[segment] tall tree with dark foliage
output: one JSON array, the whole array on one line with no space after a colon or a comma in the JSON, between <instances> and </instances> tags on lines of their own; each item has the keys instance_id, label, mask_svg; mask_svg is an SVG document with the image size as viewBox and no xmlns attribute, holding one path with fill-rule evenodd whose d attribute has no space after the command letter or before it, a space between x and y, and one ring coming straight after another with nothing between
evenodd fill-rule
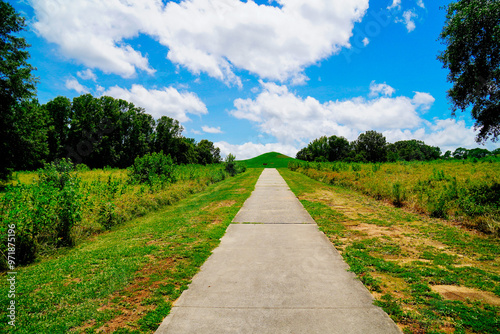
<instances>
[{"instance_id":1,"label":"tall tree with dark foliage","mask_svg":"<svg viewBox=\"0 0 500 334\"><path fill-rule=\"evenodd\" d=\"M29 46L24 38L17 35L25 29L25 21L10 4L0 0L0 150L1 154L0 163L0 180L6 180L14 169L20 164L16 160L20 156L18 150L22 149L28 152L34 150L34 154L40 153L37 143L40 128L30 129L23 129L13 125L22 123L28 125L39 126L40 122L33 123L29 122L16 122L19 117L26 117L26 112L33 110L39 111L37 101L28 107L35 93L35 85L36 81L32 73L34 69L28 62L30 52L26 50ZM42 148L42 153L47 149ZM29 145L34 143L35 147Z\"/></svg>"},{"instance_id":2,"label":"tall tree with dark foliage","mask_svg":"<svg viewBox=\"0 0 500 334\"><path fill-rule=\"evenodd\" d=\"M437 58L442 61L444 67L449 69L448 79L454 86L447 92L452 104L453 116L458 110L465 111L471 107L472 116L476 121L475 126L479 131L476 140L483 143L491 137L493 141L497 140L500 134L500 0L462 0L451 3L446 7L447 11L446 22L440 37L446 48Z\"/></svg>"}]
</instances>

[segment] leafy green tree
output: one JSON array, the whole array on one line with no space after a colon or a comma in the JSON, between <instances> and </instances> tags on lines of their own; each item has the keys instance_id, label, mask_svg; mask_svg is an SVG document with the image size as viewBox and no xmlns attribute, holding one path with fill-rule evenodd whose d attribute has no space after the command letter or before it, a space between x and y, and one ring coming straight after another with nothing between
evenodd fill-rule
<instances>
[{"instance_id":1,"label":"leafy green tree","mask_svg":"<svg viewBox=\"0 0 500 334\"><path fill-rule=\"evenodd\" d=\"M172 118L166 116L162 116L161 118L156 121L156 127L154 141L154 150L157 152L162 151L166 154L170 154L174 157L177 156L178 147L179 143L178 139L182 137L182 133L184 129L178 121Z\"/></svg>"},{"instance_id":2,"label":"leafy green tree","mask_svg":"<svg viewBox=\"0 0 500 334\"><path fill-rule=\"evenodd\" d=\"M210 140L203 139L196 145L196 149L198 157L198 163L203 164L203 165L217 163L221 162L220 149L214 146L213 142L209 141Z\"/></svg>"},{"instance_id":3,"label":"leafy green tree","mask_svg":"<svg viewBox=\"0 0 500 334\"><path fill-rule=\"evenodd\" d=\"M332 136L328 138L328 156L327 154L328 161L338 161L343 160L348 157L350 150L350 144L347 139L343 137Z\"/></svg>"},{"instance_id":4,"label":"leafy green tree","mask_svg":"<svg viewBox=\"0 0 500 334\"><path fill-rule=\"evenodd\" d=\"M124 126L122 129L125 136L123 139L124 159L123 165L130 166L136 157L144 155L152 151L153 138L155 121L151 115L146 113L144 109L135 107L130 109L125 113Z\"/></svg>"},{"instance_id":5,"label":"leafy green tree","mask_svg":"<svg viewBox=\"0 0 500 334\"><path fill-rule=\"evenodd\" d=\"M194 164L198 162L198 156L195 144L194 143L194 139L181 137L180 138L176 138L175 143L175 162L178 164Z\"/></svg>"},{"instance_id":6,"label":"leafy green tree","mask_svg":"<svg viewBox=\"0 0 500 334\"><path fill-rule=\"evenodd\" d=\"M314 161L327 161L328 154L329 148L328 138L326 136L322 136L321 138L315 139L308 145L309 149L312 154Z\"/></svg>"},{"instance_id":7,"label":"leafy green tree","mask_svg":"<svg viewBox=\"0 0 500 334\"><path fill-rule=\"evenodd\" d=\"M64 146L67 142L68 138L72 104L68 98L61 96L59 96L42 106L47 115L48 123L48 132L47 137L49 151L48 160L51 161L65 156Z\"/></svg>"},{"instance_id":8,"label":"leafy green tree","mask_svg":"<svg viewBox=\"0 0 500 334\"><path fill-rule=\"evenodd\" d=\"M453 157L456 159L467 159L468 155L468 150L466 148L458 147L453 153Z\"/></svg>"},{"instance_id":9,"label":"leafy green tree","mask_svg":"<svg viewBox=\"0 0 500 334\"><path fill-rule=\"evenodd\" d=\"M306 161L311 161L313 160L312 155L308 147L305 147L298 151L296 155L296 159L298 159Z\"/></svg>"},{"instance_id":10,"label":"leafy green tree","mask_svg":"<svg viewBox=\"0 0 500 334\"><path fill-rule=\"evenodd\" d=\"M34 68L28 63L29 54L26 50L29 46L23 37L19 37L18 34L25 29L25 19L19 15L11 5L3 1L0 1L0 150L2 154L0 161L0 180L5 180L10 176L12 169L16 167L16 156L18 156L21 142L33 142L30 131L14 125L19 116L17 111L22 102L28 101L35 95L35 89L36 79L31 73Z\"/></svg>"},{"instance_id":11,"label":"leafy green tree","mask_svg":"<svg viewBox=\"0 0 500 334\"><path fill-rule=\"evenodd\" d=\"M392 157L388 160L395 161L393 157L397 157L396 161L397 160L414 161L412 160L422 161L426 161L438 159L441 155L441 151L439 147L435 147L427 145L422 141L416 140L407 140L399 141L393 144L388 144L388 156Z\"/></svg>"},{"instance_id":12,"label":"leafy green tree","mask_svg":"<svg viewBox=\"0 0 500 334\"><path fill-rule=\"evenodd\" d=\"M387 161L387 153L386 138L382 134L375 131L367 131L367 132L360 134L357 140L353 142L353 146L355 156L354 161L379 162L383 162Z\"/></svg>"},{"instance_id":13,"label":"leafy green tree","mask_svg":"<svg viewBox=\"0 0 500 334\"><path fill-rule=\"evenodd\" d=\"M452 152L449 150L445 152L443 156L443 159L450 159L452 155Z\"/></svg>"},{"instance_id":14,"label":"leafy green tree","mask_svg":"<svg viewBox=\"0 0 500 334\"><path fill-rule=\"evenodd\" d=\"M13 137L9 144L9 148L14 154L11 162L13 167L17 170L33 170L42 167L49 152L47 141L47 118L45 112L36 99L32 100L26 100L12 108L13 114L16 119L11 126Z\"/></svg>"},{"instance_id":15,"label":"leafy green tree","mask_svg":"<svg viewBox=\"0 0 500 334\"><path fill-rule=\"evenodd\" d=\"M448 80L454 86L447 92L452 104L453 116L457 110L465 111L472 105L472 116L476 121L475 127L480 130L476 138L477 142L485 142L490 136L495 142L500 134L500 1L484 0L462 0L451 3L446 7L447 13L445 25L440 35L442 42L447 48L438 57L444 67L449 69Z\"/></svg>"},{"instance_id":16,"label":"leafy green tree","mask_svg":"<svg viewBox=\"0 0 500 334\"><path fill-rule=\"evenodd\" d=\"M468 151L468 157L473 158L480 159L486 157L490 155L490 151L486 149L476 148L475 148Z\"/></svg>"}]
</instances>

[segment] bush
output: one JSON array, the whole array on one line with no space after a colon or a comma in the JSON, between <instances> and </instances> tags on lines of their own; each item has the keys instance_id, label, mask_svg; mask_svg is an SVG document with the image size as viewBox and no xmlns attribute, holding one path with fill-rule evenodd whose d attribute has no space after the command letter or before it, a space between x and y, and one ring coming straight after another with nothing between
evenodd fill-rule
<instances>
[{"instance_id":1,"label":"bush","mask_svg":"<svg viewBox=\"0 0 500 334\"><path fill-rule=\"evenodd\" d=\"M399 182L395 182L392 187L393 203L396 207L402 207L403 205L403 201L406 199L404 187Z\"/></svg>"},{"instance_id":2,"label":"bush","mask_svg":"<svg viewBox=\"0 0 500 334\"><path fill-rule=\"evenodd\" d=\"M162 151L158 153L147 154L142 157L138 157L134 160L134 164L129 169L129 175L131 183L145 183L151 186L158 184L172 183L176 182L174 174L175 168L171 155L165 156Z\"/></svg>"},{"instance_id":3,"label":"bush","mask_svg":"<svg viewBox=\"0 0 500 334\"><path fill-rule=\"evenodd\" d=\"M59 161L48 164L42 169L38 171L39 177L38 185L39 189L48 191L50 193L44 194L47 198L55 200L56 209L55 216L55 223L53 227L57 233L57 246L71 246L73 242L70 235L71 229L75 223L81 219L80 204L81 195L79 191L79 186L80 180L74 172L74 167L70 160L63 159Z\"/></svg>"},{"instance_id":4,"label":"bush","mask_svg":"<svg viewBox=\"0 0 500 334\"><path fill-rule=\"evenodd\" d=\"M230 153L226 158L225 161L225 171L231 176L235 176L236 174L244 172L247 168L242 164L235 162L235 156Z\"/></svg>"},{"instance_id":5,"label":"bush","mask_svg":"<svg viewBox=\"0 0 500 334\"><path fill-rule=\"evenodd\" d=\"M0 247L3 254L2 269L6 269L6 256L8 247L7 236L9 226L14 226L15 236L15 251L16 265L28 264L34 260L39 252L48 247L72 246L73 242L70 232L72 228L81 218L81 196L79 188L80 181L73 171L73 164L68 160L62 160L48 164L38 172L39 178L36 183L29 185L8 186L0 202L0 215L2 222L0 226L1 242Z\"/></svg>"}]
</instances>

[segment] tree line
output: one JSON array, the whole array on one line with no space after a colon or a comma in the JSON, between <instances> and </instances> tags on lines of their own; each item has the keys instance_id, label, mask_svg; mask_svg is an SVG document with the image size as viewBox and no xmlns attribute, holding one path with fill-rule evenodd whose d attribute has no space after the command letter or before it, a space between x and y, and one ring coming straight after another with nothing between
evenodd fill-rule
<instances>
[{"instance_id":1,"label":"tree line","mask_svg":"<svg viewBox=\"0 0 500 334\"><path fill-rule=\"evenodd\" d=\"M369 131L360 134L356 141L349 142L345 137L331 136L323 136L311 142L297 153L296 158L304 161L329 162L337 161L354 162L383 162L406 161L426 161L435 160L441 158L454 158L458 159L477 158L482 158L487 156L500 154L500 149L491 152L486 149L482 149L478 148L469 150L464 148L457 148L454 152L448 151L442 156L440 147L426 145L423 141L415 140L404 140L393 143L387 143L386 139L382 134L375 131Z\"/></svg>"},{"instance_id":2,"label":"tree line","mask_svg":"<svg viewBox=\"0 0 500 334\"><path fill-rule=\"evenodd\" d=\"M135 158L150 153L163 151L165 155L170 155L175 163L180 164L198 163L203 165L221 162L220 150L210 141L204 139L197 143L194 139L183 137L183 126L177 120L164 116L156 120L143 109L127 101L106 96L100 97L84 94L71 100L66 97L60 96L42 105L35 99L21 103L16 109L16 116L12 123L14 127L23 130L17 139L22 141L17 145L12 139L10 144L15 145L16 154L12 156L10 168L17 170L31 170L41 167L43 163L69 157L76 163L83 163L92 168L114 167L123 168L131 166Z\"/></svg>"}]
</instances>

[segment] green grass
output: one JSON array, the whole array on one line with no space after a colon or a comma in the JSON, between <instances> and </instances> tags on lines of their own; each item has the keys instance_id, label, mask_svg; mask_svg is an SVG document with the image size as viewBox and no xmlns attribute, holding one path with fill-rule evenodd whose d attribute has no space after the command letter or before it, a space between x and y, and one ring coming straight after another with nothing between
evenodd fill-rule
<instances>
[{"instance_id":1,"label":"green grass","mask_svg":"<svg viewBox=\"0 0 500 334\"><path fill-rule=\"evenodd\" d=\"M269 152L250 159L239 161L245 164L247 168L287 168L289 161L295 161L296 159L287 156L280 153L274 152Z\"/></svg>"},{"instance_id":2,"label":"green grass","mask_svg":"<svg viewBox=\"0 0 500 334\"><path fill-rule=\"evenodd\" d=\"M372 293L377 302L406 333L497 333L500 326L500 240L493 236L471 231L443 220L413 213L376 200L353 190L316 181L303 174L281 168L280 173L322 230L340 252L350 268ZM451 295L440 294L438 290L442 286L458 289ZM459 292L461 288L472 289L475 295ZM496 303L488 299L475 299L479 296L496 299Z\"/></svg>"},{"instance_id":3,"label":"green grass","mask_svg":"<svg viewBox=\"0 0 500 334\"><path fill-rule=\"evenodd\" d=\"M96 333L100 331L120 333L153 333L170 310L171 304L179 296L219 242L230 222L252 191L262 169L253 169L244 173L209 186L205 190L155 212L123 223L102 234L91 237L73 248L64 248L49 256L39 258L37 263L17 268L16 313L16 329L9 326L4 311L0 320L0 332L9 333ZM7 291L6 273L2 273L0 277L2 291ZM1 293L0 300L2 307L9 304L7 293Z\"/></svg>"},{"instance_id":4,"label":"green grass","mask_svg":"<svg viewBox=\"0 0 500 334\"><path fill-rule=\"evenodd\" d=\"M43 171L27 173L16 173L16 180L0 196L0 252L6 254L8 225L15 224L16 232L16 255L18 264L30 264L37 255L50 253L60 246L80 243L88 237L109 230L111 227L171 204L190 195L201 191L211 184L219 182L229 177L222 164L204 165L188 165L176 166L174 173L177 182L169 183L160 181L141 183L128 183L129 171L120 169L88 170L77 169L68 173L53 173L52 167ZM59 183L49 182L43 175L58 175L60 180L68 179L62 190L58 188ZM7 266L6 258L0 258L0 270L5 270ZM43 180L37 180L40 174Z\"/></svg>"},{"instance_id":5,"label":"green grass","mask_svg":"<svg viewBox=\"0 0 500 334\"><path fill-rule=\"evenodd\" d=\"M454 160L448 161L439 160L427 162L402 162L377 164L345 163L341 162L331 163L319 163L293 162L289 167L319 181L326 183L356 190L380 200L384 200L400 207L405 207L417 212L424 213L437 218L445 218L462 223L465 226L474 228L484 232L500 235L500 162L489 160L476 161L472 160L462 161Z\"/></svg>"}]
</instances>

